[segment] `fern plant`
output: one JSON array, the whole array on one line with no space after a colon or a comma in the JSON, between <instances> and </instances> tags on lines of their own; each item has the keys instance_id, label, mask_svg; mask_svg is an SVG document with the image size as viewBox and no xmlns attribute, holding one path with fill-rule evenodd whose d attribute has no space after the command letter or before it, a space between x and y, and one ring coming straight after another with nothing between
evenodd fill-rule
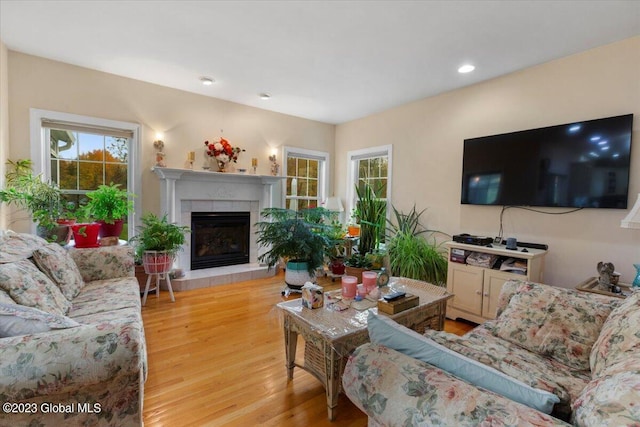
<instances>
[{"instance_id":1,"label":"fern plant","mask_svg":"<svg viewBox=\"0 0 640 427\"><path fill-rule=\"evenodd\" d=\"M125 190L119 188L120 184L111 183L110 185L100 185L96 190L86 193L89 200L87 206L91 215L94 219L103 221L109 224L113 224L116 220L120 220L127 216L133 209L133 202L130 198L131 195Z\"/></svg>"},{"instance_id":2,"label":"fern plant","mask_svg":"<svg viewBox=\"0 0 640 427\"><path fill-rule=\"evenodd\" d=\"M423 228L420 222L420 217L425 211L416 212L415 205L407 215L393 208L395 223L390 221L388 231L391 236L387 246L391 271L393 275L426 281L441 286L446 285L448 263L446 257L446 252L436 241L435 235L440 232Z\"/></svg>"},{"instance_id":3,"label":"fern plant","mask_svg":"<svg viewBox=\"0 0 640 427\"><path fill-rule=\"evenodd\" d=\"M324 218L329 218L330 212L323 208L311 208L297 211L281 208L266 208L261 213L265 220L257 223L257 243L270 249L258 257L259 261L266 263L270 269L282 259L290 261L306 262L310 274L324 264L324 255L333 242L327 237L328 226L323 223Z\"/></svg>"},{"instance_id":4,"label":"fern plant","mask_svg":"<svg viewBox=\"0 0 640 427\"><path fill-rule=\"evenodd\" d=\"M177 252L185 242L185 235L190 232L189 226L181 226L169 222L166 214L161 218L152 213L147 213L141 219L142 225L137 228L138 233L132 238L129 241L134 245L136 253L136 259L140 260L144 251L165 251L171 253Z\"/></svg>"}]
</instances>

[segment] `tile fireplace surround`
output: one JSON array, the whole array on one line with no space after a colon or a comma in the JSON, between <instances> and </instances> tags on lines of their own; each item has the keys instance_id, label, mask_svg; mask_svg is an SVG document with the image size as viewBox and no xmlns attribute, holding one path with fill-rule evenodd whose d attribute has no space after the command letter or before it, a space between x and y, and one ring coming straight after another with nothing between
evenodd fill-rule
<instances>
[{"instance_id":1,"label":"tile fireplace surround","mask_svg":"<svg viewBox=\"0 0 640 427\"><path fill-rule=\"evenodd\" d=\"M191 259L191 241L189 236L183 250L178 253L176 267L183 269L185 276L180 279L172 280L173 291L181 291L270 276L274 274L275 270L267 271L266 267L259 264L257 260L259 254L253 225L259 220L259 212L266 207L282 207L282 182L285 177L247 174L226 173L158 167L153 167L153 171L160 179L160 214L167 214L170 221L191 227L191 212L249 212L251 225L249 263L237 265L194 270L190 271Z\"/></svg>"}]
</instances>

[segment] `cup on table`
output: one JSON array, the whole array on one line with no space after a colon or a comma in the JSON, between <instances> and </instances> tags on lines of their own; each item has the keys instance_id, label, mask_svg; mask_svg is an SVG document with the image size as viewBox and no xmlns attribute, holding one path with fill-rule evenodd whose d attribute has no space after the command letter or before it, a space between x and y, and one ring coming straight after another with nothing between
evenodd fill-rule
<instances>
[{"instance_id":1,"label":"cup on table","mask_svg":"<svg viewBox=\"0 0 640 427\"><path fill-rule=\"evenodd\" d=\"M373 290L377 287L377 272L373 271L364 271L362 274L362 281L367 293L371 292Z\"/></svg>"},{"instance_id":2,"label":"cup on table","mask_svg":"<svg viewBox=\"0 0 640 427\"><path fill-rule=\"evenodd\" d=\"M346 276L342 276L342 296L345 298L355 298L357 291L358 280L356 276Z\"/></svg>"}]
</instances>

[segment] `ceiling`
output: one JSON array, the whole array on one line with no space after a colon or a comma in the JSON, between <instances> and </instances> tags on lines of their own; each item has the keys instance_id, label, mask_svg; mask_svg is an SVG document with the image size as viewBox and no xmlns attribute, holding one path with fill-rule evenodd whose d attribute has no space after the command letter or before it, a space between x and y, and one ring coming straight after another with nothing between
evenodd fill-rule
<instances>
[{"instance_id":1,"label":"ceiling","mask_svg":"<svg viewBox=\"0 0 640 427\"><path fill-rule=\"evenodd\" d=\"M0 36L8 49L161 85L300 117L336 124L359 118L416 100L475 83L640 34L640 1L318 1L16 1L0 0ZM470 74L458 74L457 67L470 62L477 68ZM203 86L199 80L203 75L216 80L212 86ZM259 99L259 93L271 94L270 100Z\"/></svg>"}]
</instances>

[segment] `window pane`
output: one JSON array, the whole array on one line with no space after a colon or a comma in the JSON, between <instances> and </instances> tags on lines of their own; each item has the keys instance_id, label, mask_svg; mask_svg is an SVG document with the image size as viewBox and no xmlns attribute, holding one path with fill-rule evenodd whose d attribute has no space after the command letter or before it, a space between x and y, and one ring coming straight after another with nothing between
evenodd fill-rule
<instances>
[{"instance_id":1,"label":"window pane","mask_svg":"<svg viewBox=\"0 0 640 427\"><path fill-rule=\"evenodd\" d=\"M52 157L58 158L73 159L77 158L76 132L54 129L50 129L50 140Z\"/></svg>"},{"instance_id":2,"label":"window pane","mask_svg":"<svg viewBox=\"0 0 640 427\"><path fill-rule=\"evenodd\" d=\"M57 171L58 165L58 161L54 159L52 159L50 163L51 176L50 178L52 183L58 183L58 169Z\"/></svg>"},{"instance_id":3,"label":"window pane","mask_svg":"<svg viewBox=\"0 0 640 427\"><path fill-rule=\"evenodd\" d=\"M104 137L99 135L80 133L78 134L79 142L79 159L85 160L104 161Z\"/></svg>"},{"instance_id":4,"label":"window pane","mask_svg":"<svg viewBox=\"0 0 640 427\"><path fill-rule=\"evenodd\" d=\"M309 168L308 173L308 177L313 178L318 178L319 168L319 162L316 160L309 160L308 163Z\"/></svg>"},{"instance_id":5,"label":"window pane","mask_svg":"<svg viewBox=\"0 0 640 427\"><path fill-rule=\"evenodd\" d=\"M106 161L111 162L115 162L126 163L128 160L128 140L124 138L118 138L109 136L105 138L106 149L107 153L106 157Z\"/></svg>"},{"instance_id":6,"label":"window pane","mask_svg":"<svg viewBox=\"0 0 640 427\"><path fill-rule=\"evenodd\" d=\"M105 164L105 184L111 184L109 183L120 184L121 189L127 189L127 166L119 164Z\"/></svg>"},{"instance_id":7,"label":"window pane","mask_svg":"<svg viewBox=\"0 0 640 427\"><path fill-rule=\"evenodd\" d=\"M382 177L388 177L388 159L385 155L385 157L381 158L381 162L380 175Z\"/></svg>"},{"instance_id":8,"label":"window pane","mask_svg":"<svg viewBox=\"0 0 640 427\"><path fill-rule=\"evenodd\" d=\"M298 161L297 176L304 177L308 176L307 175L308 165L308 160L306 159L300 159L300 158L296 161Z\"/></svg>"},{"instance_id":9,"label":"window pane","mask_svg":"<svg viewBox=\"0 0 640 427\"><path fill-rule=\"evenodd\" d=\"M286 181L286 195L289 196L291 195L291 188L292 178L287 178Z\"/></svg>"},{"instance_id":10,"label":"window pane","mask_svg":"<svg viewBox=\"0 0 640 427\"><path fill-rule=\"evenodd\" d=\"M59 185L62 190L77 190L78 188L77 176L78 170L78 163L74 161L69 161L61 160L59 163Z\"/></svg>"},{"instance_id":11,"label":"window pane","mask_svg":"<svg viewBox=\"0 0 640 427\"><path fill-rule=\"evenodd\" d=\"M93 162L80 162L79 165L79 190L93 190L97 189L99 185L103 184L103 163Z\"/></svg>"},{"instance_id":12,"label":"window pane","mask_svg":"<svg viewBox=\"0 0 640 427\"><path fill-rule=\"evenodd\" d=\"M368 176L368 163L369 165L368 159L363 159L365 160L360 160L358 164L358 175L360 178L364 178Z\"/></svg>"},{"instance_id":13,"label":"window pane","mask_svg":"<svg viewBox=\"0 0 640 427\"><path fill-rule=\"evenodd\" d=\"M308 179L308 195L310 196L317 197L318 195L318 181L314 179L315 180L310 179L309 181Z\"/></svg>"},{"instance_id":14,"label":"window pane","mask_svg":"<svg viewBox=\"0 0 640 427\"><path fill-rule=\"evenodd\" d=\"M308 179L298 178L298 191L297 195L300 196L308 196Z\"/></svg>"},{"instance_id":15,"label":"window pane","mask_svg":"<svg viewBox=\"0 0 640 427\"><path fill-rule=\"evenodd\" d=\"M290 176L295 176L296 172L296 160L298 160L294 157L288 157L287 160L287 175Z\"/></svg>"}]
</instances>

